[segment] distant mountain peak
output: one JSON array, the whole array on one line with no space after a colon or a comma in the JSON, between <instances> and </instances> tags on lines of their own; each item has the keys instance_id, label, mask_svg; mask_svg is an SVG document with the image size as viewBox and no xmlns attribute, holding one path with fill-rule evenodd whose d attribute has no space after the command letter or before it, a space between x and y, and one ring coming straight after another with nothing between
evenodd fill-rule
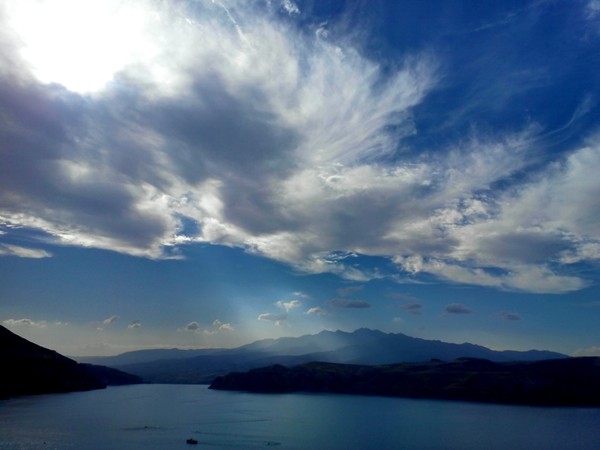
<instances>
[{"instance_id":1,"label":"distant mountain peak","mask_svg":"<svg viewBox=\"0 0 600 450\"><path fill-rule=\"evenodd\" d=\"M495 351L485 347L469 343L457 344L411 337L401 333L387 333L367 328L360 328L350 332L339 330L334 331L324 330L318 333L292 337L262 339L243 346L231 349L209 349L186 352L178 351L148 351L142 354L124 354L111 358L105 358L99 361L104 365L115 367L140 376L148 381L174 383L210 383L214 377L228 372L244 370L272 364L281 364L289 367L314 361L337 363L372 365L389 364L408 362L424 362L432 360L448 361L463 357L485 359L498 362L536 360L562 358L567 356L552 352Z\"/></svg>"}]
</instances>

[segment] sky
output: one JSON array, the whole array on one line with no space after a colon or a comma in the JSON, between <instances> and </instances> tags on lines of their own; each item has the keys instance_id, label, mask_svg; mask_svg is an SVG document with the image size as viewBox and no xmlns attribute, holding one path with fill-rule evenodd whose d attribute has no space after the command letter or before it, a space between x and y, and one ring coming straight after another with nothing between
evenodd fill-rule
<instances>
[{"instance_id":1,"label":"sky","mask_svg":"<svg viewBox=\"0 0 600 450\"><path fill-rule=\"evenodd\" d=\"M549 349L572 355L600 355L600 0L540 0L489 2L474 0L89 0L4 0L0 6L0 323L27 339L71 356L109 355L145 348L233 347L260 339L366 327L428 339L481 344L494 349Z\"/></svg>"}]
</instances>

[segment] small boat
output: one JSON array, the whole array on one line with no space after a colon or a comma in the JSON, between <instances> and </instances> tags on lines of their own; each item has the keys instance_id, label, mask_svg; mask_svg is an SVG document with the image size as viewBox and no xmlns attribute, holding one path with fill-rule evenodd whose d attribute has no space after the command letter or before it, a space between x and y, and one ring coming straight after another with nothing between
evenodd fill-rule
<instances>
[{"instance_id":1,"label":"small boat","mask_svg":"<svg viewBox=\"0 0 600 450\"><path fill-rule=\"evenodd\" d=\"M196 445L198 444L198 441L196 439L190 438L186 440L186 442L187 444Z\"/></svg>"}]
</instances>

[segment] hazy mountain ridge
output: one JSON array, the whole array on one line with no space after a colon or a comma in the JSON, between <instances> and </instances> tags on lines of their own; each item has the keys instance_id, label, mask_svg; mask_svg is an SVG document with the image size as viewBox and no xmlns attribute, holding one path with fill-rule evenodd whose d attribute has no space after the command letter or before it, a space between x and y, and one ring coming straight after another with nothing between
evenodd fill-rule
<instances>
[{"instance_id":1,"label":"hazy mountain ridge","mask_svg":"<svg viewBox=\"0 0 600 450\"><path fill-rule=\"evenodd\" d=\"M436 361L375 366L323 363L310 363L290 368L279 365L258 368L245 372L232 373L216 378L209 388L221 390L236 390L261 393L318 392L462 400L501 403L540 405L600 406L600 357L584 357L527 362L508 362L498 363L482 359L464 358L448 362Z\"/></svg>"},{"instance_id":2,"label":"hazy mountain ridge","mask_svg":"<svg viewBox=\"0 0 600 450\"><path fill-rule=\"evenodd\" d=\"M90 390L104 388L108 385L132 384L142 382L139 377L112 368L86 364L81 364L58 353L33 343L13 333L4 327L0 326L0 359L2 363L2 369L0 373L0 398L23 395Z\"/></svg>"},{"instance_id":3,"label":"hazy mountain ridge","mask_svg":"<svg viewBox=\"0 0 600 450\"><path fill-rule=\"evenodd\" d=\"M376 365L406 362L421 362L433 359L452 360L462 357L482 358L498 362L539 360L567 357L560 353L535 350L523 352L517 351L496 351L474 344L456 344L410 337L401 333L396 334L367 329L359 329L353 332L323 331L314 335L261 340L233 349L171 350L152 350L140 351L102 358L86 358L85 361L99 363L138 375L148 382L169 383L210 383L215 377L236 371L243 371L273 364L281 364L292 366L315 361L342 363ZM188 358L182 355L195 355Z\"/></svg>"}]
</instances>

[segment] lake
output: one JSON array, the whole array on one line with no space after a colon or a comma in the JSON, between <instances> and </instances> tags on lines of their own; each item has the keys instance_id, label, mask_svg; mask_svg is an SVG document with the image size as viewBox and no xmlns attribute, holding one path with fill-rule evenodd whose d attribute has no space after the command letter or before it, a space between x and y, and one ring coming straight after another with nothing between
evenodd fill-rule
<instances>
[{"instance_id":1,"label":"lake","mask_svg":"<svg viewBox=\"0 0 600 450\"><path fill-rule=\"evenodd\" d=\"M134 385L87 392L24 397L0 401L0 449L187 449L254 449L258 448L347 450L356 449L600 449L600 408L548 408L481 404L477 403L321 394L256 394L209 390L205 385ZM185 441L190 437L197 439L199 446L188 445Z\"/></svg>"}]
</instances>

